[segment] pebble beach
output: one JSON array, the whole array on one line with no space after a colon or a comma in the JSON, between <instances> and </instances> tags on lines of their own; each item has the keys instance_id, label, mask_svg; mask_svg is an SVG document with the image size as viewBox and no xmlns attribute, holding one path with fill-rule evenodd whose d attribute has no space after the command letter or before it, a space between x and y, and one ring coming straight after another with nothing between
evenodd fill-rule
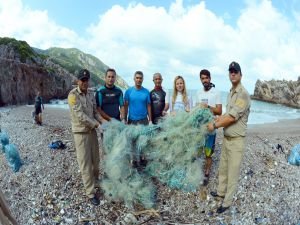
<instances>
[{"instance_id":1,"label":"pebble beach","mask_svg":"<svg viewBox=\"0 0 300 225\"><path fill-rule=\"evenodd\" d=\"M217 172L222 142L222 129L218 130L215 153L213 157L213 167L208 186L204 187L199 184L199 190L193 194L171 189L156 181L158 192L156 207L151 210L145 210L138 204L129 210L122 202L112 202L105 199L103 195L99 196L101 200L100 206L94 206L89 203L84 193L83 186L74 148L69 112L67 109L51 108L46 107L43 116L43 125L39 126L33 123L31 116L32 106L3 107L0 112L0 128L8 133L10 142L18 146L19 152L24 164L18 172L14 173L7 163L4 154L0 154L0 186L10 206L11 211L20 225L32 224L146 224L300 224L300 167L288 164L287 159L291 150L295 145L300 143L300 119L284 120L273 124L249 125L246 140L246 147L240 175L240 181L235 197L233 206L223 214L219 215L215 213L216 209L221 203L218 199L214 199L209 195L210 191L216 190L217 184ZM53 140L60 140L67 145L65 149L52 150L48 146ZM278 150L278 144L283 147Z\"/></svg>"}]
</instances>

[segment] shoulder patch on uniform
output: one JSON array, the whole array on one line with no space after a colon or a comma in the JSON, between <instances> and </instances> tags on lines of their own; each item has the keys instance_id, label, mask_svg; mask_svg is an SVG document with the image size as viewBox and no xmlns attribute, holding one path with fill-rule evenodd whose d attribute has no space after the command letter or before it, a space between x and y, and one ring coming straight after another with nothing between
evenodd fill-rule
<instances>
[{"instance_id":1,"label":"shoulder patch on uniform","mask_svg":"<svg viewBox=\"0 0 300 225\"><path fill-rule=\"evenodd\" d=\"M74 94L70 94L68 97L68 103L70 106L74 106L76 103L76 96Z\"/></svg>"},{"instance_id":2,"label":"shoulder patch on uniform","mask_svg":"<svg viewBox=\"0 0 300 225\"><path fill-rule=\"evenodd\" d=\"M235 105L241 108L244 108L245 106L245 100L244 100L240 98L238 98L235 103Z\"/></svg>"}]
</instances>

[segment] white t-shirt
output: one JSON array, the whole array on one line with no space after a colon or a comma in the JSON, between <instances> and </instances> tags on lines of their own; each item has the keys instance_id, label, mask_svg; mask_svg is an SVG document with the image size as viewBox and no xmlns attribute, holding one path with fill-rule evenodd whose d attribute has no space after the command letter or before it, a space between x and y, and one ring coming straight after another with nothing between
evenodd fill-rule
<instances>
[{"instance_id":1,"label":"white t-shirt","mask_svg":"<svg viewBox=\"0 0 300 225\"><path fill-rule=\"evenodd\" d=\"M183 101L183 97L182 93L178 92L177 95L176 99L172 108L174 109L171 111L177 111L175 112L184 111L186 110L186 105Z\"/></svg>"},{"instance_id":2,"label":"white t-shirt","mask_svg":"<svg viewBox=\"0 0 300 225\"><path fill-rule=\"evenodd\" d=\"M205 91L204 88L198 91L197 94L196 98L195 105L201 104L202 103L210 105L208 106L216 107L216 105L221 104L222 104L220 96L220 92L214 88L212 87L209 91Z\"/></svg>"}]
</instances>

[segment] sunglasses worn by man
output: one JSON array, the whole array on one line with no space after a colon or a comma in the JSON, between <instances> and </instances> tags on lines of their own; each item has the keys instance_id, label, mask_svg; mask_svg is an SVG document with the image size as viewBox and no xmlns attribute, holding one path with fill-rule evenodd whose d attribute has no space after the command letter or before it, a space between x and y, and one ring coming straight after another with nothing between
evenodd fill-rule
<instances>
[{"instance_id":1,"label":"sunglasses worn by man","mask_svg":"<svg viewBox=\"0 0 300 225\"><path fill-rule=\"evenodd\" d=\"M233 73L238 74L239 71L232 69L228 71L230 72L228 73Z\"/></svg>"}]
</instances>

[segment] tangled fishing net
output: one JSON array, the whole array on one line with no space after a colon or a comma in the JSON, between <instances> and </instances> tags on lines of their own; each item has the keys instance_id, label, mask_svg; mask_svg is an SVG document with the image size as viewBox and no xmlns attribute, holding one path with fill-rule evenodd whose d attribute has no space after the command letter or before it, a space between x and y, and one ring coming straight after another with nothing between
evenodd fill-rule
<instances>
[{"instance_id":1,"label":"tangled fishing net","mask_svg":"<svg viewBox=\"0 0 300 225\"><path fill-rule=\"evenodd\" d=\"M2 151L5 155L6 161L7 159L8 164L12 169L14 172L18 172L20 168L22 165L22 163L17 146L9 143L9 137L6 132L0 130L0 140L2 147Z\"/></svg>"},{"instance_id":2,"label":"tangled fishing net","mask_svg":"<svg viewBox=\"0 0 300 225\"><path fill-rule=\"evenodd\" d=\"M155 177L161 182L168 185L170 188L174 188L189 192L196 191L203 179L202 164L202 160L198 157L199 149L203 148L205 143L205 138L207 133L206 124L214 118L208 109L195 108L191 113L181 112L176 114L176 116L170 116L163 119L159 124L146 126L142 125L126 125L116 120L107 123L103 126L104 132L103 144L104 148L104 170L105 176L102 182L102 187L108 200L124 201L127 207L133 207L133 203L140 203L146 208L150 208L154 206L155 202L156 190L155 185L151 182L151 177ZM142 161L147 161L147 165L143 165ZM144 166L142 170L140 168Z\"/></svg>"}]
</instances>

